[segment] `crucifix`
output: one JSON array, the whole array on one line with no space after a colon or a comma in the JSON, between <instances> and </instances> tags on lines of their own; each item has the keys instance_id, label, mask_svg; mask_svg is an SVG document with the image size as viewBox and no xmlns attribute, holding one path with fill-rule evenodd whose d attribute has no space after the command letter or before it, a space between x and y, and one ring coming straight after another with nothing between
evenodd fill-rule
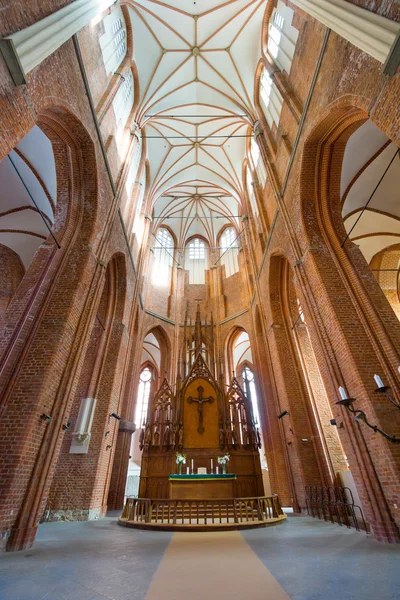
<instances>
[{"instance_id":1,"label":"crucifix","mask_svg":"<svg viewBox=\"0 0 400 600\"><path fill-rule=\"evenodd\" d=\"M200 386L197 389L199 397L197 398L189 397L187 400L190 404L194 402L198 402L199 425L197 430L200 434L204 432L203 421L203 404L207 402L212 403L214 402L214 398L210 396L209 398L203 398L204 387Z\"/></svg>"}]
</instances>

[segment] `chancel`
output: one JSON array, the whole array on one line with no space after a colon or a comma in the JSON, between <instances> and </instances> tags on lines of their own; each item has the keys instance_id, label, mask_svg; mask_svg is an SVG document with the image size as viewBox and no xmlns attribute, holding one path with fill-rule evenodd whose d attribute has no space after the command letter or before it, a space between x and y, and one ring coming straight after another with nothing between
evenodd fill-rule
<instances>
[{"instance_id":1,"label":"chancel","mask_svg":"<svg viewBox=\"0 0 400 600\"><path fill-rule=\"evenodd\" d=\"M118 599L123 600L271 599L390 600L396 598L400 544L400 18L399 0L5 0L0 5L0 552L0 600Z\"/></svg>"},{"instance_id":2,"label":"chancel","mask_svg":"<svg viewBox=\"0 0 400 600\"><path fill-rule=\"evenodd\" d=\"M227 376L220 361L215 361L215 345L213 317L202 321L200 307L198 303L194 325L188 322L189 303L184 318L181 357L176 369L176 380L170 383L165 377L160 387L147 399L147 410L139 436L139 444L142 456L138 499L128 498L119 524L136 527L162 526L169 529L188 529L200 530L226 527L231 529L247 525L252 527L281 522L286 518L280 506L278 496L265 498L260 459L261 437L252 408L251 397L247 397L235 376L226 384ZM166 504L163 499L168 499L168 511L164 514ZM230 473L225 472L228 460ZM188 465L182 474L182 464Z\"/></svg>"}]
</instances>

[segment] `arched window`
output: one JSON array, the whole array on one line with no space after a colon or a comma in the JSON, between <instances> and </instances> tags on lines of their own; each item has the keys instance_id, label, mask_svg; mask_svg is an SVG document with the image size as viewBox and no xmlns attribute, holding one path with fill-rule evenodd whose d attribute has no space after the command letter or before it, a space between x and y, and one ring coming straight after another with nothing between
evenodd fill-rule
<instances>
[{"instance_id":1,"label":"arched window","mask_svg":"<svg viewBox=\"0 0 400 600\"><path fill-rule=\"evenodd\" d=\"M252 412L254 423L257 428L261 428L261 424L259 414L259 409L256 385L254 372L250 365L253 365L253 360L251 346L249 337L246 331L242 331L236 338L232 346L233 370L239 375L238 379L245 394L251 404ZM263 444L260 450L260 456L261 466L265 475L268 470ZM269 481L267 478L264 482L266 489L269 489Z\"/></svg>"},{"instance_id":2,"label":"arched window","mask_svg":"<svg viewBox=\"0 0 400 600\"><path fill-rule=\"evenodd\" d=\"M137 137L137 143L135 149L134 154L129 171L125 186L126 190L129 200L127 205L130 209L131 203L131 196L133 188L137 175L140 163L142 152L142 141L141 137Z\"/></svg>"},{"instance_id":3,"label":"arched window","mask_svg":"<svg viewBox=\"0 0 400 600\"><path fill-rule=\"evenodd\" d=\"M126 54L127 49L126 40L126 27L124 17L121 8L118 7L103 19L104 33L99 40L105 68L107 75L116 71Z\"/></svg>"},{"instance_id":4,"label":"arched window","mask_svg":"<svg viewBox=\"0 0 400 600\"><path fill-rule=\"evenodd\" d=\"M136 212L137 215L140 214L142 207L145 193L146 181L146 174L144 169L139 183L140 187L138 199L137 203Z\"/></svg>"},{"instance_id":5,"label":"arched window","mask_svg":"<svg viewBox=\"0 0 400 600\"><path fill-rule=\"evenodd\" d=\"M160 228L157 233L156 238L154 252L154 260L152 274L152 284L159 286L164 286L168 285L171 279L171 272L173 263L174 243L173 239L168 230L164 228Z\"/></svg>"},{"instance_id":6,"label":"arched window","mask_svg":"<svg viewBox=\"0 0 400 600\"><path fill-rule=\"evenodd\" d=\"M257 201L255 195L253 184L253 179L251 171L249 166L247 166L246 171L246 177L247 191L251 208L252 210L253 217L255 217L259 215Z\"/></svg>"},{"instance_id":7,"label":"arched window","mask_svg":"<svg viewBox=\"0 0 400 600\"><path fill-rule=\"evenodd\" d=\"M205 271L208 267L208 249L204 241L199 238L194 238L186 245L185 269L189 271L189 284L205 284Z\"/></svg>"},{"instance_id":8,"label":"arched window","mask_svg":"<svg viewBox=\"0 0 400 600\"><path fill-rule=\"evenodd\" d=\"M260 87L260 103L269 126L271 129L274 123L278 126L283 104L283 99L271 75L264 69L261 76Z\"/></svg>"},{"instance_id":9,"label":"arched window","mask_svg":"<svg viewBox=\"0 0 400 600\"><path fill-rule=\"evenodd\" d=\"M134 94L133 75L131 70L130 70L123 76L124 80L117 93L113 102L113 107L115 114L118 128L123 129L126 125L128 119L134 102Z\"/></svg>"},{"instance_id":10,"label":"arched window","mask_svg":"<svg viewBox=\"0 0 400 600\"><path fill-rule=\"evenodd\" d=\"M227 278L239 271L238 257L239 247L239 242L236 231L232 226L224 230L220 239L221 246L220 251L221 255L221 264L225 266L225 272Z\"/></svg>"},{"instance_id":11,"label":"arched window","mask_svg":"<svg viewBox=\"0 0 400 600\"><path fill-rule=\"evenodd\" d=\"M135 417L135 421L137 429L141 428L145 422L147 417L149 398L151 386L152 373L148 367L145 367L140 374L139 381L137 400L136 410Z\"/></svg>"},{"instance_id":12,"label":"arched window","mask_svg":"<svg viewBox=\"0 0 400 600\"><path fill-rule=\"evenodd\" d=\"M258 425L260 421L259 419L258 402L256 389L254 377L254 373L250 367L246 365L243 370L243 378L244 388L247 398L251 400L252 409L255 422L256 425Z\"/></svg>"},{"instance_id":13,"label":"arched window","mask_svg":"<svg viewBox=\"0 0 400 600\"><path fill-rule=\"evenodd\" d=\"M293 10L287 6L280 0L279 1L277 7L273 12L269 25L268 40L268 52L278 66L289 74L294 54L299 32L292 26Z\"/></svg>"},{"instance_id":14,"label":"arched window","mask_svg":"<svg viewBox=\"0 0 400 600\"><path fill-rule=\"evenodd\" d=\"M203 241L198 238L195 238L189 245L189 258L193 260L203 260L205 257L205 245Z\"/></svg>"},{"instance_id":15,"label":"arched window","mask_svg":"<svg viewBox=\"0 0 400 600\"><path fill-rule=\"evenodd\" d=\"M266 180L266 173L265 168L258 144L255 138L253 136L251 139L251 146L250 151L253 164L258 177L259 183L264 187Z\"/></svg>"},{"instance_id":16,"label":"arched window","mask_svg":"<svg viewBox=\"0 0 400 600\"><path fill-rule=\"evenodd\" d=\"M186 352L186 359L188 371L195 361L197 356L196 351L196 344L194 340L188 344ZM201 347L200 352L205 362L208 363L209 359L209 354L208 349L205 343L201 341Z\"/></svg>"}]
</instances>

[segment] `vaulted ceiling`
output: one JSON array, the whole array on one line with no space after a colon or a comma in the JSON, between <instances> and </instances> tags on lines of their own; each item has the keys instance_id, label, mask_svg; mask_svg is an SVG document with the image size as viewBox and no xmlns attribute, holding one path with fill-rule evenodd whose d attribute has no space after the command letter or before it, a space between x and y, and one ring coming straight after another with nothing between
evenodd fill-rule
<instances>
[{"instance_id":1,"label":"vaulted ceiling","mask_svg":"<svg viewBox=\"0 0 400 600\"><path fill-rule=\"evenodd\" d=\"M202 234L214 245L219 231L227 222L237 224L243 195L242 169L247 139L257 118L253 98L254 76L261 53L261 28L267 0L134 0L130 6L134 45L134 57L138 70L141 96L136 119L146 137L150 169L150 194L158 224L168 223L181 244L193 234Z\"/></svg>"}]
</instances>

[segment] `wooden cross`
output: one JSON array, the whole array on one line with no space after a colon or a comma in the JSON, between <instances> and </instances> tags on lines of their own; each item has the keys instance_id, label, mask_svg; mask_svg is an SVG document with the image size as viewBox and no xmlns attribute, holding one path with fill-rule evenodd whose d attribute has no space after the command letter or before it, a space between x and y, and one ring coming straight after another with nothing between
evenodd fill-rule
<instances>
[{"instance_id":1,"label":"wooden cross","mask_svg":"<svg viewBox=\"0 0 400 600\"><path fill-rule=\"evenodd\" d=\"M214 398L210 396L209 398L203 398L204 387L200 386L197 389L199 396L198 398L189 397L187 400L190 404L194 402L198 402L199 425L197 430L200 434L204 432L203 421L203 404L207 402L212 403L214 402Z\"/></svg>"}]
</instances>

